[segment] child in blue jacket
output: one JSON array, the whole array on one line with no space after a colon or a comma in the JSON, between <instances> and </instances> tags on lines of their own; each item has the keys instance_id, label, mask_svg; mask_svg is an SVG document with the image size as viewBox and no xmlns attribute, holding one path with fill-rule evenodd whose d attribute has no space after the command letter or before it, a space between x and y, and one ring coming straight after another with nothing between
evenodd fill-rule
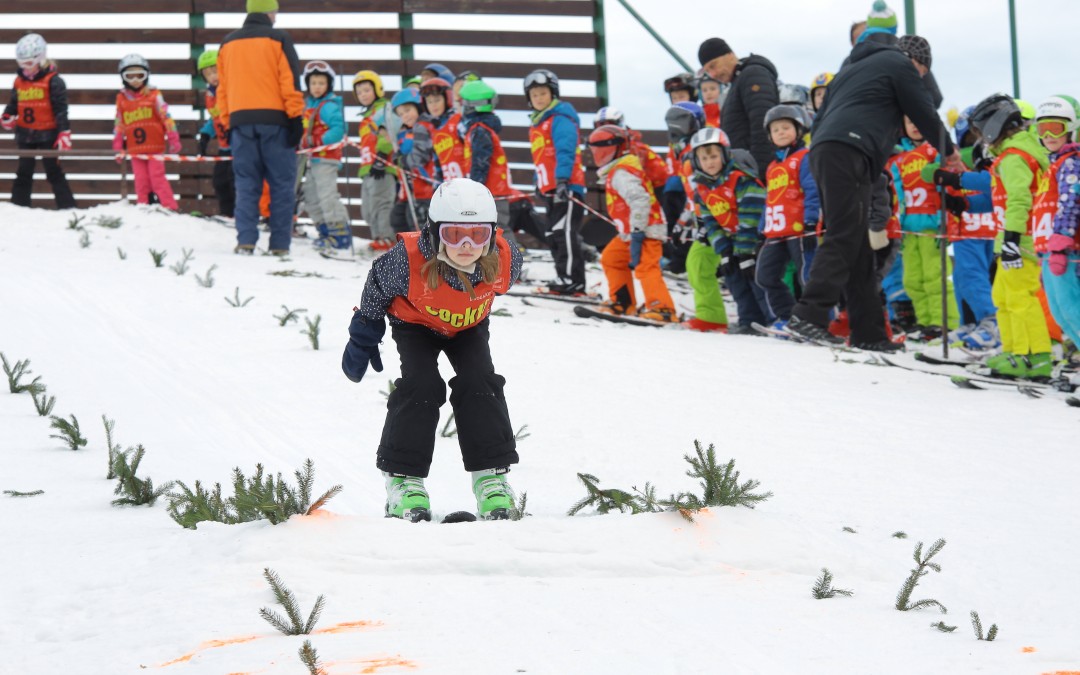
<instances>
[{"instance_id":1,"label":"child in blue jacket","mask_svg":"<svg viewBox=\"0 0 1080 675\"><path fill-rule=\"evenodd\" d=\"M307 167L303 174L303 198L306 210L320 233L313 245L319 249L352 249L352 239L349 216L338 191L337 180L342 158L342 147L320 150L307 155ZM335 73L325 61L312 61L304 68L305 96L304 133L300 148L309 150L335 144L343 140L345 136L344 108L341 98L332 92Z\"/></svg>"}]
</instances>

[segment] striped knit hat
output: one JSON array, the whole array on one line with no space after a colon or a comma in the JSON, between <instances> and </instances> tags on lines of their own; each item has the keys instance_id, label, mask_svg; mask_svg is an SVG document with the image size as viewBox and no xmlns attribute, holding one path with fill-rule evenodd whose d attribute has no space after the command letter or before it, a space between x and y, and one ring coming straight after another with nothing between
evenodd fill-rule
<instances>
[{"instance_id":1,"label":"striped knit hat","mask_svg":"<svg viewBox=\"0 0 1080 675\"><path fill-rule=\"evenodd\" d=\"M898 24L895 12L886 4L885 0L876 0L873 4L872 9L867 18L867 29L876 28L896 34Z\"/></svg>"}]
</instances>

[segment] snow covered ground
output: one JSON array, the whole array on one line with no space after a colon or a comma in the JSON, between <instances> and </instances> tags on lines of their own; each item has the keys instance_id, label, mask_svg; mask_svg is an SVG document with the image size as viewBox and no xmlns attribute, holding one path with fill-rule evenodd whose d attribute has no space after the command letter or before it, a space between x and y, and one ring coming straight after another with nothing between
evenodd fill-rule
<instances>
[{"instance_id":1,"label":"snow covered ground","mask_svg":"<svg viewBox=\"0 0 1080 675\"><path fill-rule=\"evenodd\" d=\"M86 211L87 249L62 214L0 204L0 350L12 361L26 358L57 400L54 415L77 416L90 445L74 453L54 438L27 395L0 394L0 490L45 491L32 499L0 496L0 673L299 673L302 638L279 635L257 612L275 604L261 571L276 570L307 611L320 593L328 600L313 642L328 673L543 674L610 673L968 673L1037 674L1079 670L1080 455L1076 452L1077 411L1053 399L1031 400L1010 390L978 392L955 389L943 378L838 360L830 351L757 338L588 323L562 304L499 299L512 316L492 318L492 347L516 427L529 425L510 482L528 495L530 519L449 527L383 519L383 485L374 463L388 384L399 368L393 343L384 344L385 371L355 386L341 374L338 361L369 264L323 260L299 241L290 260L232 255L233 233L214 222L114 205ZM315 517L184 530L167 516L164 499L152 507L113 508L101 414L116 420L116 441L148 450L139 474L155 479L228 483L233 466L291 474L309 457L315 461L317 492L341 482L345 490ZM566 517L566 510L586 493L574 473L595 473L606 487L657 485L661 495L696 488L682 459L698 438L775 496L755 509L711 509L691 525L672 513ZM440 438L429 486L436 513L473 508L472 495L453 439ZM949 611L900 612L892 608L918 542L948 541L912 599L937 598ZM277 326L282 304L322 317L322 348L315 352L297 325ZM816 601L809 590L824 566L855 596ZM971 610L1001 630L995 642L976 642L968 617ZM185 247L195 252L185 276L169 270ZM123 217L119 230L89 224L100 214ZM325 276L300 279L269 274L291 269ZM149 248L168 251L163 268L154 268ZM213 289L195 282L217 264ZM960 627L949 635L930 628L938 620ZM547 276L547 266L531 263L531 276ZM229 306L237 287L245 308Z\"/></svg>"}]
</instances>

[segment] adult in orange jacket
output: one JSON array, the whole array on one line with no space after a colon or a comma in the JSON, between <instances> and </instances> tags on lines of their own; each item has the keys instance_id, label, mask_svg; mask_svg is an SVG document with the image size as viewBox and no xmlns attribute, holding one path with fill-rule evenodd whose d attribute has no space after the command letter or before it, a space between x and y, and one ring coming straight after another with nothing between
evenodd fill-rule
<instances>
[{"instance_id":1,"label":"adult in orange jacket","mask_svg":"<svg viewBox=\"0 0 1080 675\"><path fill-rule=\"evenodd\" d=\"M218 102L222 123L229 131L229 141L232 148L236 198L237 253L252 253L258 240L259 199L264 179L271 187L269 252L280 255L288 253L291 240L291 224L295 206L296 159L295 150L303 135L302 119L304 103L299 81L301 70L293 42L286 32L272 28L278 8L278 0L247 0L246 7L248 14L242 28L227 35L220 47L218 58L219 77Z\"/></svg>"}]
</instances>

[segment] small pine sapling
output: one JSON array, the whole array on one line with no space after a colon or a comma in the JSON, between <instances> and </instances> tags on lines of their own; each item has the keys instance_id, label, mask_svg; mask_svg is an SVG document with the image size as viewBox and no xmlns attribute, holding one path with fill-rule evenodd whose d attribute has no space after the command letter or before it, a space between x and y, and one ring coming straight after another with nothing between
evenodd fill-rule
<instances>
[{"instance_id":1,"label":"small pine sapling","mask_svg":"<svg viewBox=\"0 0 1080 675\"><path fill-rule=\"evenodd\" d=\"M451 438L457 435L454 412L453 414L452 411L449 417L440 432L440 436L444 438ZM453 429L450 428L452 424L454 425Z\"/></svg>"},{"instance_id":2,"label":"small pine sapling","mask_svg":"<svg viewBox=\"0 0 1080 675\"><path fill-rule=\"evenodd\" d=\"M279 326L284 327L291 321L299 322L299 315L306 312L306 309L302 308L291 310L286 306L282 304L283 314L281 315L274 315L274 318L279 321Z\"/></svg>"},{"instance_id":3,"label":"small pine sapling","mask_svg":"<svg viewBox=\"0 0 1080 675\"><path fill-rule=\"evenodd\" d=\"M169 493L168 513L173 520L186 529L196 529L197 523L205 521L232 524L239 522L227 501L222 496L220 483L215 484L214 490L205 490L199 481L195 482L193 491L181 481L175 481L179 491Z\"/></svg>"},{"instance_id":4,"label":"small pine sapling","mask_svg":"<svg viewBox=\"0 0 1080 675\"><path fill-rule=\"evenodd\" d=\"M216 263L209 268L204 276L195 275L195 279L199 285L205 288L213 288L215 281L213 274L217 267Z\"/></svg>"},{"instance_id":5,"label":"small pine sapling","mask_svg":"<svg viewBox=\"0 0 1080 675\"><path fill-rule=\"evenodd\" d=\"M513 509L511 509L510 516L510 520L517 521L532 515L526 511L527 501L527 492L522 492L519 497Z\"/></svg>"},{"instance_id":6,"label":"small pine sapling","mask_svg":"<svg viewBox=\"0 0 1080 675\"><path fill-rule=\"evenodd\" d=\"M379 390L381 394L388 399L393 391L394 391L396 387L395 383L393 379L388 379L388 386L386 391Z\"/></svg>"},{"instance_id":7,"label":"small pine sapling","mask_svg":"<svg viewBox=\"0 0 1080 675\"><path fill-rule=\"evenodd\" d=\"M855 529L848 526L843 526L842 531L849 533L858 533Z\"/></svg>"},{"instance_id":8,"label":"small pine sapling","mask_svg":"<svg viewBox=\"0 0 1080 675\"><path fill-rule=\"evenodd\" d=\"M262 519L268 519L273 525L284 522L293 515L302 514L308 515L342 491L343 486L335 485L313 503L311 499L314 480L313 460L307 459L304 465L303 471L297 470L294 474L298 482L297 488L290 487L279 472L275 481L273 476L264 474L264 470L261 464L257 464L255 474L248 479L239 468L234 469L233 481L235 496L229 500L240 522Z\"/></svg>"},{"instance_id":9,"label":"small pine sapling","mask_svg":"<svg viewBox=\"0 0 1080 675\"><path fill-rule=\"evenodd\" d=\"M73 230L81 229L81 222L85 219L85 215L72 214L68 221L68 229Z\"/></svg>"},{"instance_id":10,"label":"small pine sapling","mask_svg":"<svg viewBox=\"0 0 1080 675\"><path fill-rule=\"evenodd\" d=\"M757 480L749 479L740 484L740 473L734 469L736 460L732 459L722 466L717 463L714 445L710 444L707 450L703 450L699 441L694 441L696 456L684 455L684 459L691 465L691 469L685 473L688 477L700 479L701 495L685 492L674 495L661 503L666 507L677 510L688 520L692 520L692 513L706 507L721 506L741 506L752 508L773 496L773 492L757 493L752 492L761 485Z\"/></svg>"},{"instance_id":11,"label":"small pine sapling","mask_svg":"<svg viewBox=\"0 0 1080 675\"><path fill-rule=\"evenodd\" d=\"M112 501L113 506L126 506L153 505L159 497L168 492L173 486L172 481L155 489L151 478L142 479L136 476L139 465L145 454L145 448L139 444L136 448L117 453L114 455L113 472L119 480L113 494L124 495Z\"/></svg>"},{"instance_id":12,"label":"small pine sapling","mask_svg":"<svg viewBox=\"0 0 1080 675\"><path fill-rule=\"evenodd\" d=\"M153 260L155 268L159 268L162 267L164 258L167 256L167 251L158 251L154 249L150 248L149 252Z\"/></svg>"},{"instance_id":13,"label":"small pine sapling","mask_svg":"<svg viewBox=\"0 0 1080 675\"><path fill-rule=\"evenodd\" d=\"M281 270L268 272L269 275L282 277L295 278L327 278L326 276L318 272L302 272L292 269L287 270Z\"/></svg>"},{"instance_id":14,"label":"small pine sapling","mask_svg":"<svg viewBox=\"0 0 1080 675\"><path fill-rule=\"evenodd\" d=\"M514 435L515 441L519 441L523 440L531 435L530 433L526 431L529 425L524 423Z\"/></svg>"},{"instance_id":15,"label":"small pine sapling","mask_svg":"<svg viewBox=\"0 0 1080 675\"><path fill-rule=\"evenodd\" d=\"M117 216L99 215L92 222L93 225L108 229L115 229L120 228L123 222L121 218Z\"/></svg>"},{"instance_id":16,"label":"small pine sapling","mask_svg":"<svg viewBox=\"0 0 1080 675\"><path fill-rule=\"evenodd\" d=\"M997 637L998 627L996 624L992 624L984 637L982 624L978 613L973 609L970 614L972 624L975 634L977 640L982 641L993 641Z\"/></svg>"},{"instance_id":17,"label":"small pine sapling","mask_svg":"<svg viewBox=\"0 0 1080 675\"><path fill-rule=\"evenodd\" d=\"M567 515L572 516L588 507L594 507L599 514L606 514L613 511L626 512L637 514L644 511L638 497L625 491L616 488L606 489L599 488L599 479L595 476L590 474L578 473L577 477L585 487L588 494L576 503L568 510Z\"/></svg>"},{"instance_id":18,"label":"small pine sapling","mask_svg":"<svg viewBox=\"0 0 1080 675\"><path fill-rule=\"evenodd\" d=\"M512 318L513 314L509 310L505 308L500 308L490 312L491 315L501 317Z\"/></svg>"},{"instance_id":19,"label":"small pine sapling","mask_svg":"<svg viewBox=\"0 0 1080 675\"><path fill-rule=\"evenodd\" d=\"M0 361L2 361L2 366L8 380L8 384L10 393L15 394L37 390L44 391L44 386L39 384L40 376L36 378L29 384L21 384L21 379L33 373L29 368L30 364L30 359L17 361L13 367L9 362L4 354L0 351Z\"/></svg>"},{"instance_id":20,"label":"small pine sapling","mask_svg":"<svg viewBox=\"0 0 1080 675\"><path fill-rule=\"evenodd\" d=\"M319 656L309 640L305 640L298 652L300 660L308 670L308 675L326 675L326 672L319 662Z\"/></svg>"},{"instance_id":21,"label":"small pine sapling","mask_svg":"<svg viewBox=\"0 0 1080 675\"><path fill-rule=\"evenodd\" d=\"M264 576L273 591L276 601L284 608L287 618L281 616L269 608L261 608L259 614L279 631L286 635L310 634L315 625L326 601L323 595L318 596L306 623L302 620L295 596L283 583L275 572L269 568L264 568Z\"/></svg>"},{"instance_id":22,"label":"small pine sapling","mask_svg":"<svg viewBox=\"0 0 1080 675\"><path fill-rule=\"evenodd\" d=\"M316 315L314 322L309 318L305 316L305 321L307 328L299 332L308 337L314 351L315 350L319 350L319 339L321 315Z\"/></svg>"},{"instance_id":23,"label":"small pine sapling","mask_svg":"<svg viewBox=\"0 0 1080 675\"><path fill-rule=\"evenodd\" d=\"M105 430L108 455L108 461L107 480L111 480L117 478L114 469L114 462L116 457L120 452L120 447L118 443L114 444L112 434L115 427L115 420L109 420L104 413L102 419Z\"/></svg>"},{"instance_id":24,"label":"small pine sapling","mask_svg":"<svg viewBox=\"0 0 1080 675\"><path fill-rule=\"evenodd\" d=\"M44 387L39 390L31 391L31 393L35 408L39 416L45 417L50 416L55 405L56 401L55 396L47 396Z\"/></svg>"},{"instance_id":25,"label":"small pine sapling","mask_svg":"<svg viewBox=\"0 0 1080 675\"><path fill-rule=\"evenodd\" d=\"M3 493L4 494L14 498L25 498L32 497L44 494L44 490L36 490L29 492L22 492L14 490L4 490Z\"/></svg>"},{"instance_id":26,"label":"small pine sapling","mask_svg":"<svg viewBox=\"0 0 1080 675\"><path fill-rule=\"evenodd\" d=\"M656 487L650 482L646 482L643 489L639 489L635 486L632 486L632 491L638 494L638 502L644 512L655 512L664 510L663 505L656 497Z\"/></svg>"},{"instance_id":27,"label":"small pine sapling","mask_svg":"<svg viewBox=\"0 0 1080 675\"><path fill-rule=\"evenodd\" d=\"M822 568L822 573L817 579L812 589L812 596L817 599L829 599L838 595L848 597L855 594L851 590L832 588L833 576L827 568Z\"/></svg>"},{"instance_id":28,"label":"small pine sapling","mask_svg":"<svg viewBox=\"0 0 1080 675\"><path fill-rule=\"evenodd\" d=\"M80 247L84 249L90 247L91 241L89 231L83 229L81 233L79 241Z\"/></svg>"},{"instance_id":29,"label":"small pine sapling","mask_svg":"<svg viewBox=\"0 0 1080 675\"><path fill-rule=\"evenodd\" d=\"M916 610L931 606L935 606L939 608L942 614L947 614L947 608L935 599L924 599L911 603L910 598L920 579L928 574L930 570L940 573L941 569L940 565L930 560L940 552L946 543L945 539L939 539L934 542L923 557L922 551L923 543L919 541L914 552L914 557L917 567L913 569L898 593L895 606L897 610L903 611Z\"/></svg>"},{"instance_id":30,"label":"small pine sapling","mask_svg":"<svg viewBox=\"0 0 1080 675\"><path fill-rule=\"evenodd\" d=\"M934 628L941 632L950 633L956 630L958 626L951 626L947 625L944 621L938 621L938 622L930 624L932 628Z\"/></svg>"},{"instance_id":31,"label":"small pine sapling","mask_svg":"<svg viewBox=\"0 0 1080 675\"><path fill-rule=\"evenodd\" d=\"M254 299L254 295L244 300L241 300L239 292L239 287L236 287L234 298L225 297L226 301L232 306L236 308L241 308L247 305L250 301Z\"/></svg>"},{"instance_id":32,"label":"small pine sapling","mask_svg":"<svg viewBox=\"0 0 1080 675\"><path fill-rule=\"evenodd\" d=\"M905 532L901 531L897 531L890 535L894 538L900 539L904 539L908 536Z\"/></svg>"},{"instance_id":33,"label":"small pine sapling","mask_svg":"<svg viewBox=\"0 0 1080 675\"><path fill-rule=\"evenodd\" d=\"M50 417L51 422L50 428L56 429L61 433L50 435L50 438L55 438L64 442L73 451L78 449L87 445L88 440L82 437L77 418L72 414L70 423L65 419L55 416Z\"/></svg>"},{"instance_id":34,"label":"small pine sapling","mask_svg":"<svg viewBox=\"0 0 1080 675\"><path fill-rule=\"evenodd\" d=\"M125 260L127 259L127 255L125 251L120 247L118 245L117 250L117 252L120 259L121 260Z\"/></svg>"},{"instance_id":35,"label":"small pine sapling","mask_svg":"<svg viewBox=\"0 0 1080 675\"><path fill-rule=\"evenodd\" d=\"M194 258L192 249L182 249L182 259L169 268L178 276L183 276L189 269L188 263Z\"/></svg>"}]
</instances>

